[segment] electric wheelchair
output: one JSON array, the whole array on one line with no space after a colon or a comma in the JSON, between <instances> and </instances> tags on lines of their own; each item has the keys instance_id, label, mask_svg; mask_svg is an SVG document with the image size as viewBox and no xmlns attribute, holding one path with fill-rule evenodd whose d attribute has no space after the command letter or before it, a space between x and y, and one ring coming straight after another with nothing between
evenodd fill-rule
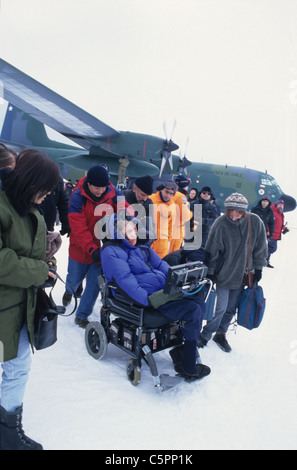
<instances>
[{"instance_id":1,"label":"electric wheelchair","mask_svg":"<svg viewBox=\"0 0 297 470\"><path fill-rule=\"evenodd\" d=\"M167 390L174 387L184 380L182 377L159 373L154 357L154 353L183 344L183 321L171 321L160 312L152 308L137 305L129 298L115 285L111 283L107 283L102 275L98 278L102 297L101 322L90 322L85 331L85 342L88 353L97 360L103 359L107 355L108 342L125 351L130 357L126 366L127 378L135 386L141 381L141 371L142 359L147 363L151 372L155 387L161 391ZM173 294L181 291L186 295L199 295L206 303L212 289L212 281L206 278L207 267L199 261L170 267L168 273L164 290L164 294ZM198 349L197 354L199 359Z\"/></svg>"}]
</instances>

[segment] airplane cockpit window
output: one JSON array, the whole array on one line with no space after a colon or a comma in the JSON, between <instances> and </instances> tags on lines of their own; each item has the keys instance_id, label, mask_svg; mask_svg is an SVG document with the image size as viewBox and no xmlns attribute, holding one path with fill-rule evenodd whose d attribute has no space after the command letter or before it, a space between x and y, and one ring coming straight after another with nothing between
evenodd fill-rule
<instances>
[{"instance_id":1,"label":"airplane cockpit window","mask_svg":"<svg viewBox=\"0 0 297 470\"><path fill-rule=\"evenodd\" d=\"M262 174L260 180L260 186L259 193L261 196L265 194L270 196L272 199L272 203L274 199L274 198L278 198L279 194L283 192L282 191L276 180L271 176L266 174Z\"/></svg>"}]
</instances>

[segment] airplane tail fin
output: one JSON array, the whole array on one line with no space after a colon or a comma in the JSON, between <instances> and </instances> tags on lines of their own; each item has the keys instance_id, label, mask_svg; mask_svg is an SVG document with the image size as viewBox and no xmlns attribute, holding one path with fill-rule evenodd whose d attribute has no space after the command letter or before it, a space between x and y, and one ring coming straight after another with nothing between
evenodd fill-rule
<instances>
[{"instance_id":1,"label":"airplane tail fin","mask_svg":"<svg viewBox=\"0 0 297 470\"><path fill-rule=\"evenodd\" d=\"M53 147L53 142L47 135L44 125L8 102L8 104L0 137L3 140L13 142L13 143L27 147L37 146L42 147Z\"/></svg>"}]
</instances>

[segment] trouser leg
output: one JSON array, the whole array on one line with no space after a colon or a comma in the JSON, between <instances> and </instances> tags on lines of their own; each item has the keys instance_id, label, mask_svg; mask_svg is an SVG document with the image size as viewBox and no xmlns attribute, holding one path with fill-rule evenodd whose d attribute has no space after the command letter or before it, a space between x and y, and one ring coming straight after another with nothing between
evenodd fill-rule
<instances>
[{"instance_id":1,"label":"trouser leg","mask_svg":"<svg viewBox=\"0 0 297 470\"><path fill-rule=\"evenodd\" d=\"M82 296L76 313L76 317L83 319L87 319L89 315L91 315L100 290L99 287L98 278L101 273L101 265L90 264L87 272L86 285Z\"/></svg>"},{"instance_id":2,"label":"trouser leg","mask_svg":"<svg viewBox=\"0 0 297 470\"><path fill-rule=\"evenodd\" d=\"M229 296L228 303L226 311L223 316L219 327L217 331L217 334L224 334L226 333L235 314L236 310L237 302L240 294L242 290L242 286L238 289L232 290L229 291Z\"/></svg>"},{"instance_id":3,"label":"trouser leg","mask_svg":"<svg viewBox=\"0 0 297 470\"><path fill-rule=\"evenodd\" d=\"M201 336L205 341L209 341L211 338L213 333L217 333L219 334L224 333L227 331L236 310L236 304L240 293L242 289L242 287L232 290L223 287L217 286L216 289L217 298L217 302L215 314L213 319L207 322L202 331Z\"/></svg>"},{"instance_id":4,"label":"trouser leg","mask_svg":"<svg viewBox=\"0 0 297 470\"><path fill-rule=\"evenodd\" d=\"M8 412L12 412L22 405L27 381L31 365L31 349L28 335L27 326L25 325L21 331L17 357L2 364L3 374L2 372L1 395L1 406Z\"/></svg>"}]
</instances>

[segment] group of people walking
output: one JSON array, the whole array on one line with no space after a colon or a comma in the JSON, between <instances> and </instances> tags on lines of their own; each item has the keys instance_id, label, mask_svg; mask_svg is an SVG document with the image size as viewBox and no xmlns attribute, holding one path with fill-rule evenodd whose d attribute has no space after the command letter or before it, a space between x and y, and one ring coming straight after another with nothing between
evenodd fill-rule
<instances>
[{"instance_id":1,"label":"group of people walking","mask_svg":"<svg viewBox=\"0 0 297 470\"><path fill-rule=\"evenodd\" d=\"M74 322L82 328L86 327L99 293L98 275L103 271L108 281L112 280L135 302L149 308L158 305L157 309L170 319L185 321L183 344L170 352L176 372L190 382L210 374L210 368L197 359L197 346L203 349L211 338L227 353L232 350L226 339L226 333L234 315L245 269L250 222L252 229L251 249L247 268L254 273L254 280L258 282L270 256L275 250L280 232L285 233L282 200L273 205L274 221L271 216L269 198L263 198L252 212L248 214L248 201L242 194L234 193L226 198L223 216L216 203L211 188L205 186L199 191L193 189L189 191L189 180L182 175L160 185L154 193L153 178L147 175L137 178L131 188L121 191L111 184L107 167L95 165L77 182L68 199L64 197L63 183L57 166L45 153L27 148L19 154L13 167L0 172L1 189L0 194L0 294L1 298L0 319L0 341L3 346L0 419L0 449L42 450L42 446L26 436L22 428L22 414L23 398L30 367L37 289L49 278L56 278L52 267L57 261L46 258L46 237L54 228L53 217L47 218L48 206L57 208L60 200L61 234L69 237L68 271L63 301L64 307L70 304L73 295L84 282L84 286ZM205 305L200 298L163 299L162 294L169 266L165 259L168 255L182 251L185 237L191 237L197 228L201 231L202 251L208 254L208 276L216 286L217 304L214 318L202 327L202 321ZM196 219L196 202L203 207ZM5 157L10 163L14 159L5 153ZM120 218L114 214L123 214Z\"/></svg>"}]
</instances>

